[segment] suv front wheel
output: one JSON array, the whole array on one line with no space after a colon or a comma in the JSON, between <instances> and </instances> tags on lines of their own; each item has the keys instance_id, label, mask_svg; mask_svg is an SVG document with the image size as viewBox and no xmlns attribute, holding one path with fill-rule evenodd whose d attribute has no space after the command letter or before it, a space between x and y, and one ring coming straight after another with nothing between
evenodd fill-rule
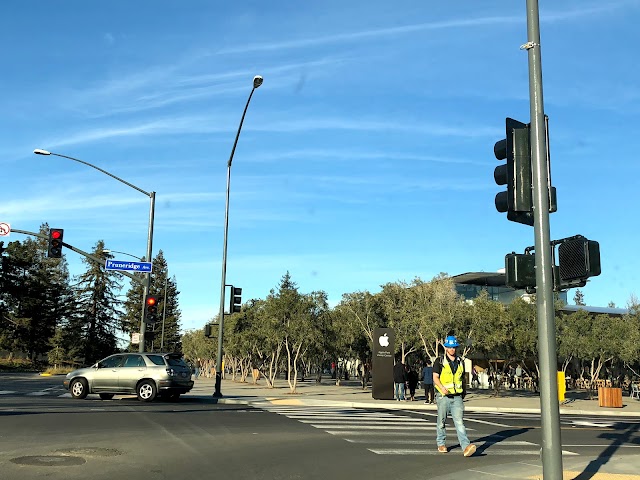
<instances>
[{"instance_id":1,"label":"suv front wheel","mask_svg":"<svg viewBox=\"0 0 640 480\"><path fill-rule=\"evenodd\" d=\"M157 389L154 381L150 380L143 380L138 384L137 389L137 396L140 401L149 402L153 401L157 394Z\"/></svg>"},{"instance_id":2,"label":"suv front wheel","mask_svg":"<svg viewBox=\"0 0 640 480\"><path fill-rule=\"evenodd\" d=\"M70 387L70 391L73 398L80 399L84 399L88 394L88 385L87 381L83 378L77 378L79 379L74 379L71 383Z\"/></svg>"}]
</instances>

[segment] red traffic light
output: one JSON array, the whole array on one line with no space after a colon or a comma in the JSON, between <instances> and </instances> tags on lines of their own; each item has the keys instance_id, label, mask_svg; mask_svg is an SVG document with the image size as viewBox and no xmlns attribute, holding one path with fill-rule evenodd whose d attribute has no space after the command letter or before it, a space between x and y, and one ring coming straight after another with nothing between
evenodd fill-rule
<instances>
[{"instance_id":1,"label":"red traffic light","mask_svg":"<svg viewBox=\"0 0 640 480\"><path fill-rule=\"evenodd\" d=\"M51 233L51 238L54 239L59 239L61 236L62 235L60 231L58 230L52 230Z\"/></svg>"},{"instance_id":2,"label":"red traffic light","mask_svg":"<svg viewBox=\"0 0 640 480\"><path fill-rule=\"evenodd\" d=\"M152 306L156 304L156 298L152 297L148 297L146 300L146 304L149 306Z\"/></svg>"}]
</instances>

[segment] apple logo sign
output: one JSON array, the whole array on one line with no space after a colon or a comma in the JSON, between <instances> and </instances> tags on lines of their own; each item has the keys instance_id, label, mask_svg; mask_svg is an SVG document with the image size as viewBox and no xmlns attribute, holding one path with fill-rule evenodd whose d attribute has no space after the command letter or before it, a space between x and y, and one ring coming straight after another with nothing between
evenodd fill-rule
<instances>
[{"instance_id":1,"label":"apple logo sign","mask_svg":"<svg viewBox=\"0 0 640 480\"><path fill-rule=\"evenodd\" d=\"M387 335L387 333L386 333L378 338L380 346L384 347L388 347L389 345L389 339Z\"/></svg>"}]
</instances>

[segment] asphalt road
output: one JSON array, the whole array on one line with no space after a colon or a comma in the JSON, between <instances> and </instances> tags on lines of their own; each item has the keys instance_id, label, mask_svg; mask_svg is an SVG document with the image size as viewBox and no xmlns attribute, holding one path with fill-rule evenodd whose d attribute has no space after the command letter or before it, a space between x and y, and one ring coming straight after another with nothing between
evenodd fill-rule
<instances>
[{"instance_id":1,"label":"asphalt road","mask_svg":"<svg viewBox=\"0 0 640 480\"><path fill-rule=\"evenodd\" d=\"M211 397L185 396L177 402L157 401L146 405L133 397L117 397L113 400L104 401L93 395L84 400L73 400L61 386L62 377L41 377L29 374L14 375L0 374L0 478L13 480L50 479L173 479L196 478L261 479L329 479L380 478L425 479L458 472L468 477L467 469L488 469L518 461L539 460L540 444L540 420L538 415L508 414L466 414L466 424L470 438L479 446L476 455L468 459L462 456L453 428L448 430L449 454L438 454L435 448L435 412L398 411L328 407L282 406L266 404L261 408L216 403ZM585 457L602 462L640 453L640 425L636 418L562 417L562 437L565 459Z\"/></svg>"}]
</instances>

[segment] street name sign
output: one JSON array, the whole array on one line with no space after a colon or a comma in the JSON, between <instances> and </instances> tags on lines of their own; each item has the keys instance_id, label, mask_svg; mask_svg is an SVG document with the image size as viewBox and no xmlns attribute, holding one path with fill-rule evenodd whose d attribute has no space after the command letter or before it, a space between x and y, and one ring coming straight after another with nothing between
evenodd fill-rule
<instances>
[{"instance_id":1,"label":"street name sign","mask_svg":"<svg viewBox=\"0 0 640 480\"><path fill-rule=\"evenodd\" d=\"M152 262L133 262L124 260L116 260L108 259L105 263L106 270L131 271L145 273L150 273L152 270Z\"/></svg>"}]
</instances>

